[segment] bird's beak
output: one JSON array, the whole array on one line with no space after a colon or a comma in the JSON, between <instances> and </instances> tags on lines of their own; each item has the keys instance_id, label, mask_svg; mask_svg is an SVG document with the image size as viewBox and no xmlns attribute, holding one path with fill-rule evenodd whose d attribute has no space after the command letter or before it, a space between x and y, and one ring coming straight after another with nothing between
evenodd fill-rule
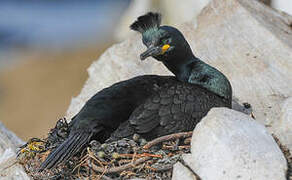
<instances>
[{"instance_id":1,"label":"bird's beak","mask_svg":"<svg viewBox=\"0 0 292 180\"><path fill-rule=\"evenodd\" d=\"M157 56L161 54L162 54L162 48L158 46L154 46L150 47L144 52L140 55L140 58L142 61L146 59L147 57L152 56Z\"/></svg>"}]
</instances>

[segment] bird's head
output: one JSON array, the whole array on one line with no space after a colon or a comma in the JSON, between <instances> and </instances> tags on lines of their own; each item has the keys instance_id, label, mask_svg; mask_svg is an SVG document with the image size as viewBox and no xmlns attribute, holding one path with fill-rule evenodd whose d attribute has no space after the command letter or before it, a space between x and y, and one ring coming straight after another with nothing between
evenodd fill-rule
<instances>
[{"instance_id":1,"label":"bird's head","mask_svg":"<svg viewBox=\"0 0 292 180\"><path fill-rule=\"evenodd\" d=\"M147 50L140 55L140 59L143 60L151 56L160 61L166 62L166 61L187 55L192 55L192 51L191 51L190 47L182 34L179 30L173 27L169 26L160 26L161 20L161 15L157 13L150 12L146 14L137 18L137 20L129 27L133 30L140 32L142 35L142 40L144 45L147 46Z\"/></svg>"}]
</instances>

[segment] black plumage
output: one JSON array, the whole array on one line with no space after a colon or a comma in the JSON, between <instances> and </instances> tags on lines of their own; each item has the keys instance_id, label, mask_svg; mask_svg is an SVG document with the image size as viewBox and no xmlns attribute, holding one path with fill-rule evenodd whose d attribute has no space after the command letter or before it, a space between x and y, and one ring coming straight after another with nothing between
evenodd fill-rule
<instances>
[{"instance_id":1,"label":"black plumage","mask_svg":"<svg viewBox=\"0 0 292 180\"><path fill-rule=\"evenodd\" d=\"M139 33L144 33L146 31L150 29L156 28L158 29L160 25L161 21L161 15L157 13L149 12L149 13L143 16L138 17L137 21L136 21L129 27L133 30L141 32Z\"/></svg>"},{"instance_id":2,"label":"black plumage","mask_svg":"<svg viewBox=\"0 0 292 180\"><path fill-rule=\"evenodd\" d=\"M202 117L206 115L209 109L213 107L230 107L228 100L223 99L219 96L197 85L196 85L179 81L170 77L161 84L155 86L150 96L132 112L130 118L125 122L124 126L119 126L119 128L110 135L114 140L126 137L131 137L134 133L138 133L148 140L157 137L177 132L193 130L196 124L200 121ZM157 78L161 79L163 77L159 76Z\"/></svg>"},{"instance_id":3,"label":"black plumage","mask_svg":"<svg viewBox=\"0 0 292 180\"><path fill-rule=\"evenodd\" d=\"M141 56L142 60L150 56L162 62L176 76L164 76L148 75L140 76L124 81L115 84L99 92L92 97L72 120L69 125L70 129L69 137L58 147L54 150L42 164L40 169L51 168L58 164L67 160L83 148L86 143L93 139L103 142L108 139L113 140L125 137L130 137L136 132L148 140L160 136L172 133L193 130L196 125L207 113L213 107L231 107L231 101L232 93L231 86L227 78L218 70L206 64L194 56L187 42L178 30L169 26L160 26L161 19L159 14L155 13L149 13L140 17L131 26L132 29L142 33L143 42L148 48Z\"/></svg>"}]
</instances>

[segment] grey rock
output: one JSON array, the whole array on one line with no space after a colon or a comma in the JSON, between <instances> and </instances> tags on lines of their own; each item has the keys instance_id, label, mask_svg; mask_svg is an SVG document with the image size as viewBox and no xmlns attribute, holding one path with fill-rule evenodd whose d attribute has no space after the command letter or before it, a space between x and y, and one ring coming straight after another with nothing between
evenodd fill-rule
<instances>
[{"instance_id":1,"label":"grey rock","mask_svg":"<svg viewBox=\"0 0 292 180\"><path fill-rule=\"evenodd\" d=\"M184 0L183 3L178 3L177 0L159 0L159 2L156 0L135 0L130 3L128 8L122 16L114 34L115 39L119 41L123 40L130 36L134 34L134 32L128 30L130 25L137 17L150 11L156 12L158 10L163 16L163 23L164 23L176 26L181 24L185 22L193 21L194 25L196 25L196 18L207 4L212 0ZM286 3L282 3L279 7L278 1L288 1L290 0L274 0L278 2L275 4L276 8L283 9L287 9L287 5L285 8L282 4ZM258 0L268 5L270 0ZM174 12L175 9L175 14Z\"/></svg>"},{"instance_id":2,"label":"grey rock","mask_svg":"<svg viewBox=\"0 0 292 180\"><path fill-rule=\"evenodd\" d=\"M273 138L269 133L265 127L248 116L240 112L239 112L225 108L213 108L201 122L197 126L194 131L191 144L191 158L184 158L184 159L198 176L205 180L222 179L235 179L239 178L244 179L273 179L277 180L286 179L287 163L283 154Z\"/></svg>"},{"instance_id":3,"label":"grey rock","mask_svg":"<svg viewBox=\"0 0 292 180\"><path fill-rule=\"evenodd\" d=\"M276 121L274 125L275 134L277 134L278 139L279 137L280 142L286 146L290 149L291 152L292 148L292 97L290 97L286 99L282 104L281 110L280 117L279 121Z\"/></svg>"},{"instance_id":4,"label":"grey rock","mask_svg":"<svg viewBox=\"0 0 292 180\"><path fill-rule=\"evenodd\" d=\"M131 1L130 5L121 18L120 22L114 34L115 38L120 41L123 40L132 35L136 33L132 31L129 31L129 27L137 17L150 11L155 11L159 10L163 17L162 21L167 24L176 25L193 20L195 20L197 16L201 11L211 0L201 0L197 1L191 0L184 0L184 3L178 3L177 0L158 0L160 1L154 0L135 0ZM175 8L175 13L173 12Z\"/></svg>"},{"instance_id":5,"label":"grey rock","mask_svg":"<svg viewBox=\"0 0 292 180\"><path fill-rule=\"evenodd\" d=\"M4 125L0 122L0 179L6 180L10 179L19 180L28 180L30 179L20 164L17 163L16 158L16 152L18 147L24 144L24 142L20 139L12 132L6 129Z\"/></svg>"},{"instance_id":6,"label":"grey rock","mask_svg":"<svg viewBox=\"0 0 292 180\"><path fill-rule=\"evenodd\" d=\"M198 180L196 176L187 168L182 164L182 163L178 162L173 166L173 171L172 180Z\"/></svg>"},{"instance_id":7,"label":"grey rock","mask_svg":"<svg viewBox=\"0 0 292 180\"><path fill-rule=\"evenodd\" d=\"M272 0L272 7L285 12L291 15L292 15L292 1L288 0Z\"/></svg>"}]
</instances>

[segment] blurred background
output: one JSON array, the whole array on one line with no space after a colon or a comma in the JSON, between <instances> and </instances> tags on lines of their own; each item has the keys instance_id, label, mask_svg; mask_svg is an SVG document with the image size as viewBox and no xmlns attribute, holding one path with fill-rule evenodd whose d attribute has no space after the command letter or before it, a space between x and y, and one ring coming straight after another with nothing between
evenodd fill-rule
<instances>
[{"instance_id":1,"label":"blurred background","mask_svg":"<svg viewBox=\"0 0 292 180\"><path fill-rule=\"evenodd\" d=\"M112 34L116 25L119 21L119 18L129 4L129 0L99 0L95 1L89 0L0 0L0 120L9 129L13 131L20 137L25 140L31 137L37 137L45 136L46 132L55 125L56 120L64 115L72 97L78 94L87 78L87 68L113 41Z\"/></svg>"},{"instance_id":2,"label":"blurred background","mask_svg":"<svg viewBox=\"0 0 292 180\"><path fill-rule=\"evenodd\" d=\"M180 3L176 0L94 0L0 0L0 120L6 127L14 132L24 140L33 137L45 137L50 128L54 127L56 121L64 116L72 98L78 94L87 78L87 69L93 61L97 59L105 49L112 44L123 40L128 37L131 33L128 27L134 20L138 16L152 10L161 12L164 17L164 23L175 25L188 21L193 20L210 0L184 0L184 3ZM265 3L288 13L292 13L292 0L260 0Z\"/></svg>"}]
</instances>

